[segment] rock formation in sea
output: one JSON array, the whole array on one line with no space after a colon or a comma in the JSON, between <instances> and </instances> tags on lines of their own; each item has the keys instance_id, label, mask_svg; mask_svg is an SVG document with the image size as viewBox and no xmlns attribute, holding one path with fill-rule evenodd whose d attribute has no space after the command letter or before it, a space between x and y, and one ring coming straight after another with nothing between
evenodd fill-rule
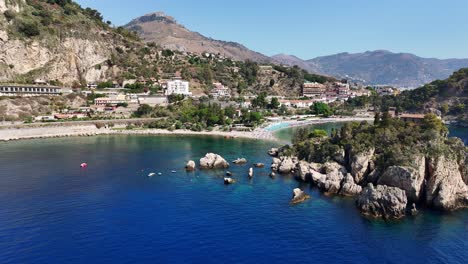
<instances>
[{"instance_id":1,"label":"rock formation in sea","mask_svg":"<svg viewBox=\"0 0 468 264\"><path fill-rule=\"evenodd\" d=\"M233 164L240 165L248 163L246 162L248 161L244 158L239 158L231 162L235 163Z\"/></svg>"},{"instance_id":2,"label":"rock formation in sea","mask_svg":"<svg viewBox=\"0 0 468 264\"><path fill-rule=\"evenodd\" d=\"M193 160L189 160L191 161L188 161L185 167L186 171L194 171L196 167L196 165L194 161Z\"/></svg>"},{"instance_id":3,"label":"rock formation in sea","mask_svg":"<svg viewBox=\"0 0 468 264\"><path fill-rule=\"evenodd\" d=\"M212 153L208 153L204 157L200 159L200 167L203 169L219 169L228 168L229 164L224 158L217 154Z\"/></svg>"},{"instance_id":4,"label":"rock formation in sea","mask_svg":"<svg viewBox=\"0 0 468 264\"><path fill-rule=\"evenodd\" d=\"M235 180L233 178L227 177L225 178L224 179L224 184L229 185L235 183Z\"/></svg>"},{"instance_id":5,"label":"rock formation in sea","mask_svg":"<svg viewBox=\"0 0 468 264\"><path fill-rule=\"evenodd\" d=\"M253 178L254 174L253 173L253 168L249 168L248 176L249 178Z\"/></svg>"},{"instance_id":6,"label":"rock formation in sea","mask_svg":"<svg viewBox=\"0 0 468 264\"><path fill-rule=\"evenodd\" d=\"M374 217L382 217L386 219L398 219L404 217L406 213L407 199L405 191L396 187L389 187L384 185L380 185L374 186L370 182L367 187L363 190L356 201L356 204L361 213Z\"/></svg>"},{"instance_id":7,"label":"rock formation in sea","mask_svg":"<svg viewBox=\"0 0 468 264\"><path fill-rule=\"evenodd\" d=\"M466 158L458 161L452 157L441 155L426 156L421 154L415 155L411 164L406 166L390 166L383 170L375 164L375 149L361 152L348 151L342 163L330 161L323 164L305 161L293 156L282 157L284 156L273 157L271 168L273 173L278 172L282 174L294 174L298 180L311 183L321 191L329 195L358 196L356 205L364 214L387 218L399 218L407 214L413 215L417 213L416 205L422 205L444 211L451 211L461 208L468 207L468 191L466 171L467 169Z\"/></svg>"},{"instance_id":8,"label":"rock formation in sea","mask_svg":"<svg viewBox=\"0 0 468 264\"><path fill-rule=\"evenodd\" d=\"M279 152L278 148L271 148L268 152L269 155L273 157L277 157L278 156L278 152Z\"/></svg>"},{"instance_id":9,"label":"rock formation in sea","mask_svg":"<svg viewBox=\"0 0 468 264\"><path fill-rule=\"evenodd\" d=\"M293 196L291 202L293 204L301 203L310 198L310 196L305 193L305 192L298 188L297 188L293 190Z\"/></svg>"},{"instance_id":10,"label":"rock formation in sea","mask_svg":"<svg viewBox=\"0 0 468 264\"><path fill-rule=\"evenodd\" d=\"M414 158L414 163L412 167L402 166L391 166L378 178L377 183L381 185L386 185L390 186L397 187L405 191L410 202L416 202L420 200L421 196L421 192L424 187L425 177L425 171L426 165L424 156L419 156Z\"/></svg>"},{"instance_id":11,"label":"rock formation in sea","mask_svg":"<svg viewBox=\"0 0 468 264\"><path fill-rule=\"evenodd\" d=\"M265 164L261 163L256 163L255 162L254 167L258 168L262 168L266 165Z\"/></svg>"}]
</instances>

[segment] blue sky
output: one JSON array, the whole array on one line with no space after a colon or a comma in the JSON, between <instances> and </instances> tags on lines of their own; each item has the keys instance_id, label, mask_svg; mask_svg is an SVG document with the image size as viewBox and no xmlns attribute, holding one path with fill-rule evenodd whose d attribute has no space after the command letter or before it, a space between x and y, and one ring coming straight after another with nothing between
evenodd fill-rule
<instances>
[{"instance_id":1,"label":"blue sky","mask_svg":"<svg viewBox=\"0 0 468 264\"><path fill-rule=\"evenodd\" d=\"M293 54L305 59L342 52L361 52L369 50L385 49L397 52L408 52L425 57L450 58L468 58L468 21L467 16L468 0L290 0L286 1L264 0L77 0L84 7L91 7L99 10L107 20L111 20L115 25L122 25L139 16L156 11L163 11L191 30L199 32L206 36L217 39L235 41L243 44L249 48L271 56L280 53Z\"/></svg>"}]
</instances>

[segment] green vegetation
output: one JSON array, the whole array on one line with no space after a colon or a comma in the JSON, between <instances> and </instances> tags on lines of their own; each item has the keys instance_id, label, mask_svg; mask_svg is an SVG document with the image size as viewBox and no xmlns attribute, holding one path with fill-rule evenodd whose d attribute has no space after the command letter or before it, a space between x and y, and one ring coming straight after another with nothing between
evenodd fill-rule
<instances>
[{"instance_id":1,"label":"green vegetation","mask_svg":"<svg viewBox=\"0 0 468 264\"><path fill-rule=\"evenodd\" d=\"M167 129L171 128L176 129L188 129L196 131L210 130L217 126L221 126L224 130L229 129L230 126L236 124L244 124L248 126L256 126L262 123L263 115L259 112L250 112L244 109L240 118L236 117L236 110L232 107L227 107L223 109L219 104L211 103L204 103L194 104L192 99L185 99L187 100L177 101L167 107L157 106L153 108L148 105L141 105L134 114L135 117L146 117L161 118L160 120L155 122L150 125L150 128L160 128Z\"/></svg>"},{"instance_id":2,"label":"green vegetation","mask_svg":"<svg viewBox=\"0 0 468 264\"><path fill-rule=\"evenodd\" d=\"M357 97L348 101L345 106L349 109L359 107L372 106L381 111L386 111L391 107L396 107L398 112L402 112L406 111L413 112L417 112L429 107L439 109L444 115L463 116L466 118L467 112L465 107L468 103L468 68L464 68L456 72L446 80L438 80L414 90L406 91L397 96L382 96L374 95L370 97Z\"/></svg>"},{"instance_id":3,"label":"green vegetation","mask_svg":"<svg viewBox=\"0 0 468 264\"><path fill-rule=\"evenodd\" d=\"M329 105L325 103L319 102L315 102L310 108L312 114L319 115L321 115L325 117L329 117L329 116L333 115L333 112Z\"/></svg>"},{"instance_id":4,"label":"green vegetation","mask_svg":"<svg viewBox=\"0 0 468 264\"><path fill-rule=\"evenodd\" d=\"M356 123L347 123L339 130L333 130L330 137L326 137L324 131L310 131L307 129L300 129L294 134L293 141L293 154L297 155L300 159L304 159L310 162L319 162L321 163L335 159L339 156L343 157L343 153L360 153L365 152L371 149L375 149L375 164L380 168L384 169L390 166L396 165L411 166L414 162L414 155L422 155L429 157L441 155L458 160L464 159L464 155L468 149L464 145L460 139L452 138L447 138L448 130L439 118L433 114L427 114L421 124L413 123L391 118L388 114L383 114L376 117L377 122L373 125L366 122Z\"/></svg>"}]
</instances>

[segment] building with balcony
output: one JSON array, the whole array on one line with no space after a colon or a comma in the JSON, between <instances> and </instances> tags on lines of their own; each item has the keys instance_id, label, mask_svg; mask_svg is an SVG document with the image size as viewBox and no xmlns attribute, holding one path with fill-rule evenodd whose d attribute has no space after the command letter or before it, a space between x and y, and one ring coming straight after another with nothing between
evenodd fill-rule
<instances>
[{"instance_id":1,"label":"building with balcony","mask_svg":"<svg viewBox=\"0 0 468 264\"><path fill-rule=\"evenodd\" d=\"M22 97L45 96L56 96L62 94L62 88L53 86L31 85L16 85L4 84L0 84L0 96L18 96Z\"/></svg>"}]
</instances>

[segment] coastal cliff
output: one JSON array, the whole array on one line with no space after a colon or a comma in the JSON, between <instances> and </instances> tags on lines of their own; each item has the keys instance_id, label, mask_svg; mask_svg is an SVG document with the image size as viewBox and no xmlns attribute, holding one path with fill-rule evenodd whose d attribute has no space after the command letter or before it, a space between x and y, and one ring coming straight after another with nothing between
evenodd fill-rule
<instances>
[{"instance_id":1,"label":"coastal cliff","mask_svg":"<svg viewBox=\"0 0 468 264\"><path fill-rule=\"evenodd\" d=\"M296 135L303 140L295 140L296 144L292 147L285 147L269 152L279 157L273 159L272 169L281 173L292 173L301 181L309 182L326 194L349 196L357 196L356 204L363 214L382 218L400 218L407 214L416 213L416 207L427 207L443 211L451 211L468 207L468 187L466 183L466 158L467 148L460 139L447 137L446 128L434 115L427 115L421 125L385 117L385 120L379 120L375 126L365 123L348 123L339 131L333 131L329 138L314 138L312 134L305 130L299 132L308 136Z\"/></svg>"},{"instance_id":2,"label":"coastal cliff","mask_svg":"<svg viewBox=\"0 0 468 264\"><path fill-rule=\"evenodd\" d=\"M115 55L116 48L128 42L126 38L100 20L101 16L97 11L89 9L83 9L75 3L66 1L54 3L49 1L0 0L0 82L12 81L19 82L29 82L35 78L43 78L49 80L56 80L65 84L82 83L104 80L117 76L121 67L108 63Z\"/></svg>"}]
</instances>

